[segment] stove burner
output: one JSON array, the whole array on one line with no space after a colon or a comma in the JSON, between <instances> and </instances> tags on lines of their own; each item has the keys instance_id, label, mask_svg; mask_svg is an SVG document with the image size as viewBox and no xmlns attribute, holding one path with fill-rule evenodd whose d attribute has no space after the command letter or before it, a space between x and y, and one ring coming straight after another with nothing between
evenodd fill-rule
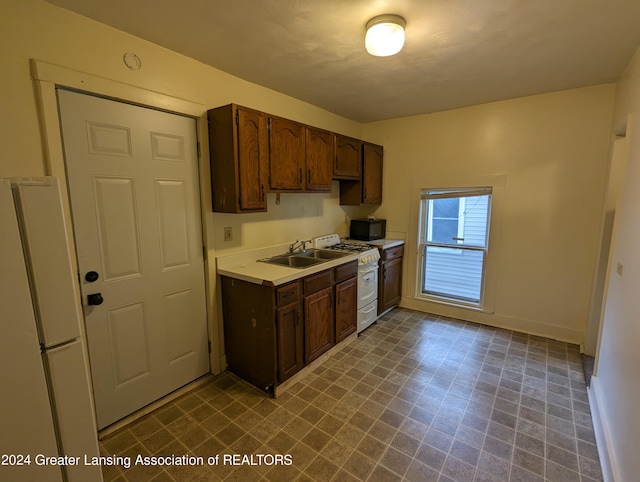
<instances>
[{"instance_id":1,"label":"stove burner","mask_svg":"<svg viewBox=\"0 0 640 482\"><path fill-rule=\"evenodd\" d=\"M340 243L324 248L327 249L338 250L354 252L362 252L367 251L372 249L372 247L368 245L361 243Z\"/></svg>"}]
</instances>

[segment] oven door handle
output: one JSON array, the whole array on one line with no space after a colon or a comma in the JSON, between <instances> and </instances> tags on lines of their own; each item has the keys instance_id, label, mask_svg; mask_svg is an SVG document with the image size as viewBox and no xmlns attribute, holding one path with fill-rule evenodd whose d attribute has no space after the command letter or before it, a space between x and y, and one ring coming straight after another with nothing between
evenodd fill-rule
<instances>
[{"instance_id":1,"label":"oven door handle","mask_svg":"<svg viewBox=\"0 0 640 482\"><path fill-rule=\"evenodd\" d=\"M377 309L377 304L375 303L371 303L370 306L371 307L367 310L362 310L363 315L364 314L367 314L374 310L375 309Z\"/></svg>"},{"instance_id":2,"label":"oven door handle","mask_svg":"<svg viewBox=\"0 0 640 482\"><path fill-rule=\"evenodd\" d=\"M361 272L361 274L360 275L363 281L370 281L374 278L377 271L377 268L376 268Z\"/></svg>"}]
</instances>

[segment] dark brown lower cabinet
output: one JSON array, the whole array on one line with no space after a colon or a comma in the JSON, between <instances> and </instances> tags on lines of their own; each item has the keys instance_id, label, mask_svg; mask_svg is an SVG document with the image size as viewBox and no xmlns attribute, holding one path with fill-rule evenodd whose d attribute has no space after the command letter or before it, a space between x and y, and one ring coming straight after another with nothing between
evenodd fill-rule
<instances>
[{"instance_id":1,"label":"dark brown lower cabinet","mask_svg":"<svg viewBox=\"0 0 640 482\"><path fill-rule=\"evenodd\" d=\"M305 322L304 326L305 336L305 362L308 364L330 349L335 343L335 332L333 312L333 295L331 286L304 297L304 306Z\"/></svg>"},{"instance_id":2,"label":"dark brown lower cabinet","mask_svg":"<svg viewBox=\"0 0 640 482\"><path fill-rule=\"evenodd\" d=\"M336 284L335 291L335 301L336 307L335 314L336 342L340 342L348 336L356 331L357 327L357 280L355 277Z\"/></svg>"},{"instance_id":3,"label":"dark brown lower cabinet","mask_svg":"<svg viewBox=\"0 0 640 482\"><path fill-rule=\"evenodd\" d=\"M278 379L281 382L289 378L300 370L304 365L304 333L300 310L300 303L296 302L276 309L276 321L277 353L278 361L277 365Z\"/></svg>"},{"instance_id":4,"label":"dark brown lower cabinet","mask_svg":"<svg viewBox=\"0 0 640 482\"><path fill-rule=\"evenodd\" d=\"M282 383L355 331L357 297L356 286L357 260L276 287L257 284L224 276L221 277L225 347L228 370L268 393L273 394L276 386Z\"/></svg>"},{"instance_id":5,"label":"dark brown lower cabinet","mask_svg":"<svg viewBox=\"0 0 640 482\"><path fill-rule=\"evenodd\" d=\"M381 255L379 271L378 313L379 315L395 306L400 302L402 290L402 272L403 254L404 246L401 245L381 250Z\"/></svg>"},{"instance_id":6,"label":"dark brown lower cabinet","mask_svg":"<svg viewBox=\"0 0 640 482\"><path fill-rule=\"evenodd\" d=\"M276 355L277 357L274 289L245 281L223 276L221 282L223 309L225 353L228 367L230 371L264 391L272 394L276 378Z\"/></svg>"}]
</instances>

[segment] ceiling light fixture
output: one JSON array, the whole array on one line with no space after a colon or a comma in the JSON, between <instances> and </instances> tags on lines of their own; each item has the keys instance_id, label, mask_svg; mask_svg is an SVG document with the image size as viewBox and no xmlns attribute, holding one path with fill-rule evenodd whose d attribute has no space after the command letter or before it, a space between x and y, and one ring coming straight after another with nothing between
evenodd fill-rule
<instances>
[{"instance_id":1,"label":"ceiling light fixture","mask_svg":"<svg viewBox=\"0 0 640 482\"><path fill-rule=\"evenodd\" d=\"M365 46L367 51L372 55L381 57L394 55L400 51L403 47L405 38L404 29L406 22L404 18L398 15L390 14L373 17L367 24L366 29Z\"/></svg>"}]
</instances>

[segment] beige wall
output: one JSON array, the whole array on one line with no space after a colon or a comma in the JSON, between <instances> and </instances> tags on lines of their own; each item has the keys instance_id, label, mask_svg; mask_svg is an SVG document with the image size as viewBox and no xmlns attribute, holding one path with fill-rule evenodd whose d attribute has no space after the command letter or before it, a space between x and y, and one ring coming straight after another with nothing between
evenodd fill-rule
<instances>
[{"instance_id":1,"label":"beige wall","mask_svg":"<svg viewBox=\"0 0 640 482\"><path fill-rule=\"evenodd\" d=\"M640 48L627 68L616 93L613 128L615 134L626 134L628 152L626 173L624 177L622 192L616 211L613 239L613 247L609 268L608 285L595 371L590 392L595 427L606 480L624 481L637 479L640 472L640 460L637 455L640 438L640 418L637 414L637 404L640 397L640 301L638 294L640 290ZM619 264L622 268L622 273L618 273Z\"/></svg>"},{"instance_id":2,"label":"beige wall","mask_svg":"<svg viewBox=\"0 0 640 482\"><path fill-rule=\"evenodd\" d=\"M0 77L0 93L3 108L0 114L0 127L4 148L0 163L0 177L41 175L45 173L34 90L29 71L29 59L33 58L72 69L202 104L204 109L233 102L359 138L362 134L362 125L274 91L252 84L150 43L38 0L1 2L0 18L2 73ZM282 196L281 206L275 206L272 199L269 213L235 220L213 214L214 240L212 248L233 250L268 243L286 242L292 238L310 236L320 231L344 230L345 211L338 207L336 182L334 194L298 197ZM137 71L128 70L122 59L124 52L135 52L142 60L142 68ZM218 221L222 224L235 226L236 241L225 244L217 229ZM293 222L301 216L316 216L314 221ZM317 217L318 213L327 214L326 219Z\"/></svg>"},{"instance_id":3,"label":"beige wall","mask_svg":"<svg viewBox=\"0 0 640 482\"><path fill-rule=\"evenodd\" d=\"M362 125L284 95L241 80L200 63L39 0L3 2L0 6L0 57L2 61L0 130L3 142L3 155L0 159L0 177L43 175L46 171L34 87L29 75L29 59L33 58L133 86L198 103L206 108L234 102L356 137L360 137L385 145L384 202L376 214L388 218L388 230L409 237L409 255L415 257L415 237L410 239L415 223L415 204L410 200L416 189L449 182L468 182L489 176L502 176L505 181L500 197L502 230L492 232L494 249L492 298L495 314L473 314L476 320L578 342L582 341L596 254L614 86L608 85L544 95L434 114ZM332 231L347 232L349 219L370 213L368 208L345 208L338 205L337 181L332 194L283 195L280 205L275 205L275 195L269 195L269 213L246 215L205 214L209 257L262 246L284 243ZM412 301L416 262L407 265L403 304L437 312L443 308ZM133 51L142 59L142 69L132 72L122 63L123 53ZM222 227L232 226L235 240L224 243ZM469 311L443 310L450 314L470 318ZM211 284L215 282L213 264L210 260Z\"/></svg>"},{"instance_id":4,"label":"beige wall","mask_svg":"<svg viewBox=\"0 0 640 482\"><path fill-rule=\"evenodd\" d=\"M579 343L583 341L597 250L609 143L609 133L615 85L599 86L536 96L445 112L392 120L365 125L365 138L385 145L384 184L384 203L375 215L388 218L389 230L407 233L408 245L403 305ZM490 239L492 283L488 309L494 313L482 313L436 305L415 299L417 202L420 188L484 184L496 181L500 185L494 203L494 223Z\"/></svg>"},{"instance_id":5,"label":"beige wall","mask_svg":"<svg viewBox=\"0 0 640 482\"><path fill-rule=\"evenodd\" d=\"M156 92L202 105L202 116L208 108L233 102L355 137L362 137L362 125L287 96L242 80L183 56L39 0L11 0L0 2L0 57L2 64L0 79L0 128L3 151L0 157L0 177L35 176L49 174L44 154L34 84L30 76L29 59L36 59L118 83L143 89L151 100ZM205 229L208 258L212 338L218 341L221 356L223 349L221 332L217 327L215 299L215 256L256 247L290 242L297 238L306 239L319 233L344 232L348 229L347 216L355 217L365 214L367 210L339 207L338 185L335 181L333 194L283 195L279 206L275 206L275 195L269 195L269 212L252 215L238 215L212 214L209 206L205 206ZM137 71L128 70L123 61L125 52L135 52L142 59L142 68ZM233 226L234 238L232 242L224 242L223 228Z\"/></svg>"}]
</instances>

